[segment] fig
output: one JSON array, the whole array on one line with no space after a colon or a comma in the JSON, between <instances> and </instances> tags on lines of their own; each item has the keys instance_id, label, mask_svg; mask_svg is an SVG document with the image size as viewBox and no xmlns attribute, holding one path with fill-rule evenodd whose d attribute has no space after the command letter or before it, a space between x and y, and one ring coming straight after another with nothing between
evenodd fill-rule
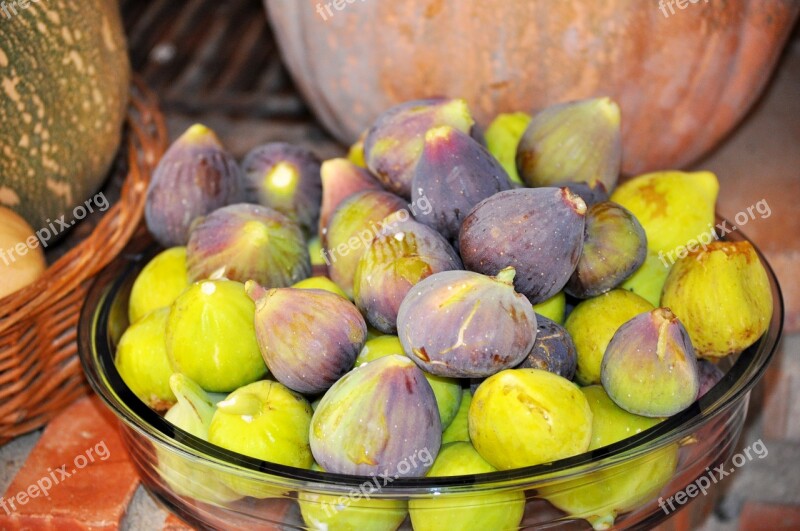
<instances>
[{"instance_id":1,"label":"fig","mask_svg":"<svg viewBox=\"0 0 800 531\"><path fill-rule=\"evenodd\" d=\"M545 317L561 325L564 324L566 313L566 297L563 291L561 291L544 301L533 305L533 308L536 313Z\"/></svg>"},{"instance_id":2,"label":"fig","mask_svg":"<svg viewBox=\"0 0 800 531\"><path fill-rule=\"evenodd\" d=\"M456 414L451 422L444 431L442 437L442 444L461 441L470 442L469 433L468 418L469 410L472 400L472 393L470 389L464 389L461 395L461 400Z\"/></svg>"},{"instance_id":3,"label":"fig","mask_svg":"<svg viewBox=\"0 0 800 531\"><path fill-rule=\"evenodd\" d=\"M699 387L698 398L700 398L713 388L724 376L724 374L720 368L708 359L699 359L697 363L698 367Z\"/></svg>"},{"instance_id":4,"label":"fig","mask_svg":"<svg viewBox=\"0 0 800 531\"><path fill-rule=\"evenodd\" d=\"M355 302L372 326L384 333L395 333L397 328L397 315L401 302L414 285L433 274L462 268L461 260L451 246L439 233L427 226L409 219L401 224L393 222L398 216L390 215L382 223L383 227L359 261L354 275L353 292ZM408 215L408 211L400 211L396 213Z\"/></svg>"},{"instance_id":5,"label":"fig","mask_svg":"<svg viewBox=\"0 0 800 531\"><path fill-rule=\"evenodd\" d=\"M319 231L320 235L324 234L330 219L338 206L346 199L352 195L366 190L382 190L382 186L368 171L346 159L339 158L327 160L321 164L322 197L321 210L319 224Z\"/></svg>"},{"instance_id":6,"label":"fig","mask_svg":"<svg viewBox=\"0 0 800 531\"><path fill-rule=\"evenodd\" d=\"M602 183L607 191L613 190L617 182L621 165L620 107L609 98L604 97L564 103L550 106L534 115L519 143L516 160L518 171L526 185L534 187L553 186L568 182Z\"/></svg>"},{"instance_id":7,"label":"fig","mask_svg":"<svg viewBox=\"0 0 800 531\"><path fill-rule=\"evenodd\" d=\"M176 494L207 503L225 504L242 497L215 478L209 476L207 467L186 459L182 456L156 445L159 474ZM177 403L170 408L164 418L173 425L190 434L204 441L208 441L208 430L218 402L224 399L225 395L207 393L195 382L181 374L173 373L168 381L173 393L177 398ZM175 436L179 443L184 437L180 432L176 432Z\"/></svg>"},{"instance_id":8,"label":"fig","mask_svg":"<svg viewBox=\"0 0 800 531\"><path fill-rule=\"evenodd\" d=\"M347 156L347 160L360 167L365 168L367 167L365 159L364 145L368 130L364 130L354 144L350 146Z\"/></svg>"},{"instance_id":9,"label":"fig","mask_svg":"<svg viewBox=\"0 0 800 531\"><path fill-rule=\"evenodd\" d=\"M562 482L553 487L541 489L540 494L553 504L573 517L586 519L596 530L612 528L617 515L637 508L653 499L672 478L678 462L678 445L671 444L618 465L613 465L581 479ZM612 444L648 429L664 420L637 416L621 409L610 399L601 386L594 385L581 389L587 399L593 414L591 450Z\"/></svg>"},{"instance_id":10,"label":"fig","mask_svg":"<svg viewBox=\"0 0 800 531\"><path fill-rule=\"evenodd\" d=\"M474 122L465 99L431 99L409 101L390 108L380 115L367 134L364 145L365 159L368 167L386 189L405 198L409 198L411 194L411 184L415 167L423 150L425 133L436 126L449 125L467 134L471 132Z\"/></svg>"},{"instance_id":11,"label":"fig","mask_svg":"<svg viewBox=\"0 0 800 531\"><path fill-rule=\"evenodd\" d=\"M298 226L285 216L270 208L258 205L238 204L222 208L203 218L198 219L193 226L187 250L187 268L190 280L195 281L212 278L225 278L242 282L254 280L269 288L288 286L309 276L311 271L308 249Z\"/></svg>"},{"instance_id":12,"label":"fig","mask_svg":"<svg viewBox=\"0 0 800 531\"><path fill-rule=\"evenodd\" d=\"M640 267L635 271L619 287L634 292L655 306L659 305L664 284L669 273L671 264L659 258L657 254L648 250L644 261Z\"/></svg>"},{"instance_id":13,"label":"fig","mask_svg":"<svg viewBox=\"0 0 800 531\"><path fill-rule=\"evenodd\" d=\"M278 464L300 468L309 468L313 462L308 439L309 429L313 412L309 403L301 396L293 392L278 382L263 380L239 388L219 403L209 426L209 442L226 449L251 457ZM220 477L231 489L239 494L256 498L279 497L283 494L279 488L265 486L263 482L224 472Z\"/></svg>"},{"instance_id":14,"label":"fig","mask_svg":"<svg viewBox=\"0 0 800 531\"><path fill-rule=\"evenodd\" d=\"M380 489L371 482L365 482L360 487L343 496L337 496L304 491L298 492L298 502L303 520L310 530L329 531L396 531L408 515L408 503L404 500L371 498L370 494ZM324 471L315 462L311 470Z\"/></svg>"},{"instance_id":15,"label":"fig","mask_svg":"<svg viewBox=\"0 0 800 531\"><path fill-rule=\"evenodd\" d=\"M290 287L298 289L322 290L339 295L342 297L347 298L347 296L342 289L327 277L321 276L315 276L301 281Z\"/></svg>"},{"instance_id":16,"label":"fig","mask_svg":"<svg viewBox=\"0 0 800 531\"><path fill-rule=\"evenodd\" d=\"M298 392L311 395L324 392L353 367L357 356L366 339L366 323L356 307L346 298L328 291L287 288L265 290L251 280L246 285L246 292L256 303L255 322L257 339L263 358L273 376L288 388Z\"/></svg>"},{"instance_id":17,"label":"fig","mask_svg":"<svg viewBox=\"0 0 800 531\"><path fill-rule=\"evenodd\" d=\"M754 247L748 241L730 242L712 242L704 249L696 249L674 264L664 285L661 304L670 308L686 327L697 354L702 357L719 358L745 349L757 341L767 331L773 310L773 300L768 275Z\"/></svg>"},{"instance_id":18,"label":"fig","mask_svg":"<svg viewBox=\"0 0 800 531\"><path fill-rule=\"evenodd\" d=\"M591 439L592 412L586 399L577 386L568 380L550 372L537 369L513 369L500 372L486 379L475 392L469 411L469 434L474 447L483 458L498 470L506 470L550 462L582 453L588 449Z\"/></svg>"},{"instance_id":19,"label":"fig","mask_svg":"<svg viewBox=\"0 0 800 531\"><path fill-rule=\"evenodd\" d=\"M485 139L488 150L500 163L506 171L511 181L518 184L523 184L516 166L516 155L519 142L528 126L531 120L531 116L522 112L499 114L488 127L485 133Z\"/></svg>"},{"instance_id":20,"label":"fig","mask_svg":"<svg viewBox=\"0 0 800 531\"><path fill-rule=\"evenodd\" d=\"M456 379L437 376L428 373L424 373L426 379L430 385L435 397L439 414L443 429L448 427L456 415L461 403L462 391L460 382ZM379 358L391 355L397 355L406 356L398 337L385 335L367 341L356 359L356 367L360 366Z\"/></svg>"},{"instance_id":21,"label":"fig","mask_svg":"<svg viewBox=\"0 0 800 531\"><path fill-rule=\"evenodd\" d=\"M609 200L609 195L604 183L597 181L592 184L581 182L566 182L561 185L569 188L572 193L581 197L588 206L591 206Z\"/></svg>"},{"instance_id":22,"label":"fig","mask_svg":"<svg viewBox=\"0 0 800 531\"><path fill-rule=\"evenodd\" d=\"M326 470L333 473L375 476L381 474L396 477L422 477L431 466L433 458L428 462L419 459L424 451L429 457L438 453L441 442L441 424L434 395L421 370L407 357L391 355L370 362L348 373L328 390L314 414L310 430L310 443L315 460Z\"/></svg>"},{"instance_id":23,"label":"fig","mask_svg":"<svg viewBox=\"0 0 800 531\"><path fill-rule=\"evenodd\" d=\"M650 303L637 295L625 290L617 289L579 303L567 318L564 326L575 344L577 355L577 364L575 380L582 385L600 384L600 371L603 358L607 345L619 327L633 317L654 308Z\"/></svg>"},{"instance_id":24,"label":"fig","mask_svg":"<svg viewBox=\"0 0 800 531\"><path fill-rule=\"evenodd\" d=\"M608 201L590 206L586 212L583 249L575 270L564 288L566 293L578 298L589 298L611 290L619 285L641 266L645 259L647 251L645 233L641 226L633 215L623 207L612 202Z\"/></svg>"},{"instance_id":25,"label":"fig","mask_svg":"<svg viewBox=\"0 0 800 531\"><path fill-rule=\"evenodd\" d=\"M186 247L175 247L161 252L146 264L135 280L131 291L129 303L129 323L135 323L154 310L170 306L174 301L189 285L186 270Z\"/></svg>"},{"instance_id":26,"label":"fig","mask_svg":"<svg viewBox=\"0 0 800 531\"><path fill-rule=\"evenodd\" d=\"M525 494L522 490L506 491L489 494L474 494L444 495L427 498L412 498L409 502L409 512L414 531L437 531L443 529L455 531L486 530L509 530L518 528L525 509ZM464 476L494 472L497 470L482 458L469 442L456 442L443 446L427 476L431 477Z\"/></svg>"},{"instance_id":27,"label":"fig","mask_svg":"<svg viewBox=\"0 0 800 531\"><path fill-rule=\"evenodd\" d=\"M546 370L570 380L575 376L577 357L575 346L569 334L563 326L541 315L536 315L537 331L535 342L530 352L517 368L530 368Z\"/></svg>"},{"instance_id":28,"label":"fig","mask_svg":"<svg viewBox=\"0 0 800 531\"><path fill-rule=\"evenodd\" d=\"M468 271L447 271L430 276L415 286L401 304L398 316L398 334L407 355L426 371L435 375L460 378L485 377L520 364L533 346L536 334L536 316L529 302L513 289L514 269L508 268L500 272L495 278Z\"/></svg>"},{"instance_id":29,"label":"fig","mask_svg":"<svg viewBox=\"0 0 800 531\"><path fill-rule=\"evenodd\" d=\"M699 390L699 378L695 353L688 335L680 321L668 308L659 308L639 315L620 326L606 348L601 367L601 380L604 388L612 400L623 409L634 414L651 417L661 417L670 416L684 410L696 400Z\"/></svg>"},{"instance_id":30,"label":"fig","mask_svg":"<svg viewBox=\"0 0 800 531\"><path fill-rule=\"evenodd\" d=\"M566 188L540 188L536 189L517 189L498 193L476 205L463 222L459 239L462 260L467 269L494 276L502 269L510 266L516 269L515 289L528 297L532 304L538 304L556 295L565 285L575 269L581 253L585 220L586 204Z\"/></svg>"},{"instance_id":31,"label":"fig","mask_svg":"<svg viewBox=\"0 0 800 531\"><path fill-rule=\"evenodd\" d=\"M247 153L242 163L242 169L245 177L247 200L276 210L291 219L309 234L317 231L322 195L322 186L320 174L320 161L312 152L302 147L280 142L276 142L258 146Z\"/></svg>"},{"instance_id":32,"label":"fig","mask_svg":"<svg viewBox=\"0 0 800 531\"><path fill-rule=\"evenodd\" d=\"M311 266L312 274L319 275L325 275L327 272L327 265L323 256L322 249L321 239L319 236L315 236L308 240L307 241L307 247Z\"/></svg>"},{"instance_id":33,"label":"fig","mask_svg":"<svg viewBox=\"0 0 800 531\"><path fill-rule=\"evenodd\" d=\"M338 206L331 219L323 239L323 255L328 267L330 276L351 298L353 294L353 284L356 266L372 241L382 229L381 221L388 215L406 207L405 201L395 195L384 191L368 190L351 196Z\"/></svg>"},{"instance_id":34,"label":"fig","mask_svg":"<svg viewBox=\"0 0 800 531\"><path fill-rule=\"evenodd\" d=\"M507 173L490 153L468 135L450 126L441 126L429 130L425 135L424 149L414 171L411 189L411 199L415 203L425 196L433 207L427 212L420 212L415 217L421 222L433 228L450 240L457 239L463 219L477 203L501 191L509 190L511 186Z\"/></svg>"},{"instance_id":35,"label":"fig","mask_svg":"<svg viewBox=\"0 0 800 531\"><path fill-rule=\"evenodd\" d=\"M191 127L170 146L157 165L148 188L145 210L145 218L149 231L163 247L185 246L188 241L191 224L197 218L208 214L221 207L243 201L245 197L245 187L244 178L234 158L226 152L214 132L202 125L197 124Z\"/></svg>"},{"instance_id":36,"label":"fig","mask_svg":"<svg viewBox=\"0 0 800 531\"><path fill-rule=\"evenodd\" d=\"M661 171L638 176L620 185L611 196L611 200L623 206L637 218L646 233L648 249L654 252L669 265L673 264L680 254L685 254L686 246L708 243L715 238L713 226L715 218L715 204L719 189L717 177L713 173L705 171L689 173L678 171Z\"/></svg>"},{"instance_id":37,"label":"fig","mask_svg":"<svg viewBox=\"0 0 800 531\"><path fill-rule=\"evenodd\" d=\"M170 387L169 380L173 372L166 352L166 326L170 312L169 308L160 308L150 313L130 326L123 334L118 344L115 361L116 368L125 383L135 395L152 409L159 411L165 411L175 403L176 398Z\"/></svg>"},{"instance_id":38,"label":"fig","mask_svg":"<svg viewBox=\"0 0 800 531\"><path fill-rule=\"evenodd\" d=\"M192 284L172 305L167 323L166 336L167 351L172 369L189 377L207 391L218 392L229 392L260 379L266 374L267 369L260 352L254 327L255 305L245 291L244 285L235 281L215 280Z\"/></svg>"}]
</instances>

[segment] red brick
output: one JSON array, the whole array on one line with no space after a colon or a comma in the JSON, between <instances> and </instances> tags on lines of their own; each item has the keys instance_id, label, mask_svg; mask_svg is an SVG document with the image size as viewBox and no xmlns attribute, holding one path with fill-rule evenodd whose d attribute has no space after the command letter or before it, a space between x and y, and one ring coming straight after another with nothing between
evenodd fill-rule
<instances>
[{"instance_id":1,"label":"red brick","mask_svg":"<svg viewBox=\"0 0 800 531\"><path fill-rule=\"evenodd\" d=\"M7 530L21 529L30 530L56 529L61 530L92 530L117 529L138 484L138 477L119 435L115 420L95 396L78 401L63 412L49 424L21 469L4 495L7 509L0 508L0 529ZM29 498L23 506L16 501L14 510L10 499L40 483L46 489L48 479L51 484L45 497L40 491L36 497ZM71 476L63 477L56 471L66 464L64 470Z\"/></svg>"},{"instance_id":2,"label":"red brick","mask_svg":"<svg viewBox=\"0 0 800 531\"><path fill-rule=\"evenodd\" d=\"M787 505L771 504L755 502L747 502L744 507L740 516L739 529L743 531L769 529L772 531L787 531L800 529L800 506L794 505Z\"/></svg>"}]
</instances>

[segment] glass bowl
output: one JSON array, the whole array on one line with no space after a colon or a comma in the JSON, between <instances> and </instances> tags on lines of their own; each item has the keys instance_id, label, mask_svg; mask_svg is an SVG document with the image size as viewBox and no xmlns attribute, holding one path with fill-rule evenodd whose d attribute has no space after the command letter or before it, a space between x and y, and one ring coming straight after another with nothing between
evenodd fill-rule
<instances>
[{"instance_id":1,"label":"glass bowl","mask_svg":"<svg viewBox=\"0 0 800 531\"><path fill-rule=\"evenodd\" d=\"M725 378L689 408L647 431L612 445L552 463L487 474L440 478L357 477L299 469L254 459L214 446L173 426L139 400L124 384L114 365L115 347L127 325L127 301L135 276L156 250L134 250L119 257L98 277L84 305L78 336L81 362L91 386L119 420L124 441L148 491L187 522L203 529L258 528L385 530L404 529L511 529L528 528L603 529L648 529L670 517L684 505L716 488L691 488L711 481L714 470L732 457L745 419L750 390L759 381L777 346L782 330L783 304L776 277L762 255L774 298L774 312L767 331L751 348L724 360ZM731 233L727 240L744 240L742 233ZM406 516L406 505L413 507L414 521Z\"/></svg>"}]
</instances>

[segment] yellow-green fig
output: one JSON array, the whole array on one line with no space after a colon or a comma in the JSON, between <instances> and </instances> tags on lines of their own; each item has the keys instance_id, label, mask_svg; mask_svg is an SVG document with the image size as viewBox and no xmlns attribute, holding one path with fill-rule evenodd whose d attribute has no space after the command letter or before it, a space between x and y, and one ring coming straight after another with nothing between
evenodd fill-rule
<instances>
[{"instance_id":1,"label":"yellow-green fig","mask_svg":"<svg viewBox=\"0 0 800 531\"><path fill-rule=\"evenodd\" d=\"M591 438L592 413L586 399L577 386L568 380L550 372L538 369L513 369L500 372L482 382L475 393L469 411L469 432L471 441L480 455L494 467L501 470L525 467L553 461L582 453L588 449Z\"/></svg>"},{"instance_id":2,"label":"yellow-green fig","mask_svg":"<svg viewBox=\"0 0 800 531\"><path fill-rule=\"evenodd\" d=\"M442 529L454 531L513 530L518 528L525 509L525 496L523 491L501 491L493 494L460 495L444 495L427 498L412 498L409 502L409 512L414 531L436 531ZM469 475L494 472L497 470L482 458L469 442L456 442L443 446L427 476L434 477Z\"/></svg>"},{"instance_id":3,"label":"yellow-green fig","mask_svg":"<svg viewBox=\"0 0 800 531\"><path fill-rule=\"evenodd\" d=\"M519 175L528 186L538 187L559 185L568 182L583 182L592 185L600 181L609 192L614 189L620 172L621 156L620 107L609 98L605 97L564 103L550 106L536 114L528 126L519 143L516 160Z\"/></svg>"},{"instance_id":4,"label":"yellow-green fig","mask_svg":"<svg viewBox=\"0 0 800 531\"><path fill-rule=\"evenodd\" d=\"M443 433L442 438L442 444L461 441L470 442L469 433L468 417L472 399L472 392L468 389L464 389L461 395L461 401L455 416Z\"/></svg>"},{"instance_id":5,"label":"yellow-green fig","mask_svg":"<svg viewBox=\"0 0 800 531\"><path fill-rule=\"evenodd\" d=\"M654 306L659 306L663 287L670 270L671 266L663 255L660 259L658 254L648 250L644 261L638 269L620 285L620 287L637 294L649 302Z\"/></svg>"},{"instance_id":6,"label":"yellow-green fig","mask_svg":"<svg viewBox=\"0 0 800 531\"><path fill-rule=\"evenodd\" d=\"M562 325L564 324L566 312L566 297L564 291L559 291L558 293L546 300L533 306L534 312Z\"/></svg>"},{"instance_id":7,"label":"yellow-green fig","mask_svg":"<svg viewBox=\"0 0 800 531\"><path fill-rule=\"evenodd\" d=\"M491 123L484 134L487 148L495 157L505 169L512 182L523 185L516 166L516 153L520 141L531 120L531 115L521 112L500 114Z\"/></svg>"},{"instance_id":8,"label":"yellow-green fig","mask_svg":"<svg viewBox=\"0 0 800 531\"><path fill-rule=\"evenodd\" d=\"M339 286L327 277L319 276L315 276L301 281L291 286L292 288L301 289L317 289L327 291L339 295L344 298L348 297Z\"/></svg>"},{"instance_id":9,"label":"yellow-green fig","mask_svg":"<svg viewBox=\"0 0 800 531\"><path fill-rule=\"evenodd\" d=\"M664 286L661 304L668 307L678 316L688 332L697 354L703 357L716 358L740 351L755 343L767 330L773 311L772 293L767 273L754 247L748 241L732 242L718 241L689 253L687 257L679 260L672 268Z\"/></svg>"},{"instance_id":10,"label":"yellow-green fig","mask_svg":"<svg viewBox=\"0 0 800 531\"><path fill-rule=\"evenodd\" d=\"M115 364L121 377L126 384L142 401L155 410L166 410L175 403L176 398L170 387L170 377L173 373L167 353L166 344L166 327L170 312L169 308L161 308L150 313L129 327L122 336L117 349Z\"/></svg>"},{"instance_id":11,"label":"yellow-green fig","mask_svg":"<svg viewBox=\"0 0 800 531\"><path fill-rule=\"evenodd\" d=\"M174 301L190 284L187 277L186 262L186 247L175 247L163 251L146 264L135 280L131 292L129 306L129 322L134 323L154 310L170 306Z\"/></svg>"},{"instance_id":12,"label":"yellow-green fig","mask_svg":"<svg viewBox=\"0 0 800 531\"><path fill-rule=\"evenodd\" d=\"M404 500L371 497L379 489L372 480L361 484L358 489L354 489L346 495L338 496L304 491L298 492L298 502L303 520L309 529L321 531L396 531L408 515L408 503ZM322 467L315 463L311 470L323 471Z\"/></svg>"},{"instance_id":13,"label":"yellow-green fig","mask_svg":"<svg viewBox=\"0 0 800 531\"><path fill-rule=\"evenodd\" d=\"M679 171L662 171L638 176L620 185L611 196L611 200L623 206L633 214L642 226L646 234L648 248L671 265L680 255L685 253L687 246L699 243L709 243L713 238L713 224L715 220L715 205L719 189L717 177L713 173L705 171L688 173Z\"/></svg>"},{"instance_id":14,"label":"yellow-green fig","mask_svg":"<svg viewBox=\"0 0 800 531\"><path fill-rule=\"evenodd\" d=\"M620 464L612 466L576 480L562 482L548 488L541 489L540 494L557 507L566 512L572 517L586 519L596 530L609 529L613 524L617 515L636 508L652 499L673 476L678 460L678 446L673 444ZM600 448L630 437L650 428L664 420L637 416L621 409L610 399L601 386L595 385L581 389L592 411L592 438L589 450Z\"/></svg>"},{"instance_id":15,"label":"yellow-green fig","mask_svg":"<svg viewBox=\"0 0 800 531\"><path fill-rule=\"evenodd\" d=\"M641 297L629 291L616 289L584 301L577 305L567 318L564 326L572 338L577 352L577 367L575 379L580 385L588 385L600 383L600 371L604 353L609 342L619 327L638 314L652 310L654 306Z\"/></svg>"}]
</instances>

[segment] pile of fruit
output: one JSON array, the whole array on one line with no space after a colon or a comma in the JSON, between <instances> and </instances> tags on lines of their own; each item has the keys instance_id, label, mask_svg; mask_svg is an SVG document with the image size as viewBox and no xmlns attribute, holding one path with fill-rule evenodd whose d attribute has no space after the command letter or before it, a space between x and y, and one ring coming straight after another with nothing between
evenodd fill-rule
<instances>
[{"instance_id":1,"label":"pile of fruit","mask_svg":"<svg viewBox=\"0 0 800 531\"><path fill-rule=\"evenodd\" d=\"M723 376L714 361L750 346L765 332L773 309L767 273L750 243L716 240L690 246L713 227L718 182L712 173L667 171L638 176L617 187L621 159L620 110L613 101L603 98L551 106L532 117L519 113L499 116L481 136L463 99L434 99L409 102L387 110L345 158L321 162L306 149L278 143L256 147L239 166L208 128L193 125L167 152L153 177L146 213L149 230L166 249L147 264L134 284L130 300L130 327L120 341L116 361L121 377L142 400L185 431L230 450L274 463L344 474L390 478L474 474L532 466L572 456L630 437L687 408ZM316 528L396 529L409 513L414 529L516 528L523 514L524 494L503 492L459 503L448 500L340 500L300 493L299 500L306 525ZM615 515L649 500L672 477L677 461L677 447L670 446L576 492L539 492L555 506L598 527L610 525ZM284 494L232 477L212 478L162 455L164 477L179 494L218 504L245 496L262 498ZM663 257L679 256L674 266Z\"/></svg>"}]
</instances>

